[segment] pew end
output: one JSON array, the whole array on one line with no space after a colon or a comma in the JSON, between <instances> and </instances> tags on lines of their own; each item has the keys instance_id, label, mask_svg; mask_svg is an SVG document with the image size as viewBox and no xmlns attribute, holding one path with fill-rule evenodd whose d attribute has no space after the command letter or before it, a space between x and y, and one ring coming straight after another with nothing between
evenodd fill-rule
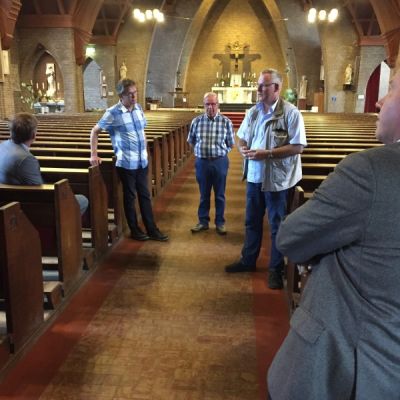
<instances>
[{"instance_id":1,"label":"pew end","mask_svg":"<svg viewBox=\"0 0 400 400\"><path fill-rule=\"evenodd\" d=\"M13 202L0 208L0 256L1 286L1 297L4 301L7 343L12 354L22 348L32 334L40 327L44 320L43 299L43 286L41 264L41 247L38 233L23 212L19 203Z\"/></svg>"}]
</instances>

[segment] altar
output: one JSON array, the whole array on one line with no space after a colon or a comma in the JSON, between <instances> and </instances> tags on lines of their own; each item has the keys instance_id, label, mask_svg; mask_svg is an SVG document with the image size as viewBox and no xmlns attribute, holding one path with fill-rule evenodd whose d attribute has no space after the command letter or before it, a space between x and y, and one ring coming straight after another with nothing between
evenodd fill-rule
<instances>
[{"instance_id":1,"label":"altar","mask_svg":"<svg viewBox=\"0 0 400 400\"><path fill-rule=\"evenodd\" d=\"M249 104L257 102L257 87L251 87L253 86L245 87L241 86L237 87L231 87L213 86L211 90L218 95L218 99L219 103L232 103Z\"/></svg>"},{"instance_id":2,"label":"altar","mask_svg":"<svg viewBox=\"0 0 400 400\"><path fill-rule=\"evenodd\" d=\"M58 101L38 102L34 104L33 109L34 107L34 114L59 113L64 112L64 103L63 99Z\"/></svg>"}]
</instances>

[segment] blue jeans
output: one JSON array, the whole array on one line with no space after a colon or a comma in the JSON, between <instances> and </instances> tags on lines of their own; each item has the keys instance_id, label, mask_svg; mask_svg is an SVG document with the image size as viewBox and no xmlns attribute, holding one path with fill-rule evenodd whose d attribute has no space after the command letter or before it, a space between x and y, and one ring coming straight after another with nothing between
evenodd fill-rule
<instances>
[{"instance_id":1,"label":"blue jeans","mask_svg":"<svg viewBox=\"0 0 400 400\"><path fill-rule=\"evenodd\" d=\"M225 222L224 216L225 204L225 195L226 181L229 165L229 160L227 156L225 156L212 159L208 159L196 158L195 164L196 174L196 178L199 185L200 197L200 202L198 210L198 218L200 223L207 226L210 220L209 214L210 206L211 189L214 189L215 205L216 212L215 215L215 222L216 226L222 226Z\"/></svg>"},{"instance_id":2,"label":"blue jeans","mask_svg":"<svg viewBox=\"0 0 400 400\"><path fill-rule=\"evenodd\" d=\"M132 233L138 233L139 228L135 205L135 199L137 194L142 220L148 234L155 231L156 227L153 215L150 193L148 187L148 167L131 170L119 167L117 167L117 172L122 182L124 210L128 225Z\"/></svg>"},{"instance_id":3,"label":"blue jeans","mask_svg":"<svg viewBox=\"0 0 400 400\"><path fill-rule=\"evenodd\" d=\"M241 262L246 265L251 266L255 266L261 247L263 232L263 220L266 208L267 210L271 236L271 247L269 269L271 271L281 272L284 265L283 256L276 247L276 236L281 222L286 215L288 190L276 192L265 192L261 191L262 183L251 183L247 182L246 203L245 234L244 246L243 244Z\"/></svg>"}]
</instances>

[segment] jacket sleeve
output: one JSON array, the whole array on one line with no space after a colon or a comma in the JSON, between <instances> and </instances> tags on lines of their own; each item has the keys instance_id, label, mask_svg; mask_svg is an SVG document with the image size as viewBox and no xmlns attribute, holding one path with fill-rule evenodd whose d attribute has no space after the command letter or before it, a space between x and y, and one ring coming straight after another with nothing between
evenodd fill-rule
<instances>
[{"instance_id":1,"label":"jacket sleeve","mask_svg":"<svg viewBox=\"0 0 400 400\"><path fill-rule=\"evenodd\" d=\"M338 164L334 172L330 174L315 192L312 198L288 216L281 224L277 237L277 248L294 262L306 262L316 257L333 251L361 239L368 220L368 216L373 200L374 184L374 173L367 155L360 153L349 156Z\"/></svg>"},{"instance_id":2,"label":"jacket sleeve","mask_svg":"<svg viewBox=\"0 0 400 400\"><path fill-rule=\"evenodd\" d=\"M40 172L40 168L38 160L33 156L28 156L20 163L19 168L18 174L22 185L39 185L43 184L43 180Z\"/></svg>"}]
</instances>

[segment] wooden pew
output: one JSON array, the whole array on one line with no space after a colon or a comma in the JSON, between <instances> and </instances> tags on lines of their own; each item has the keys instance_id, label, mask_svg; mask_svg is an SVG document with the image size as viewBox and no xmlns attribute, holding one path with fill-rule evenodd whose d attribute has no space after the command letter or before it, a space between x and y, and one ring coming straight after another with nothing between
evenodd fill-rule
<instances>
[{"instance_id":1,"label":"wooden pew","mask_svg":"<svg viewBox=\"0 0 400 400\"><path fill-rule=\"evenodd\" d=\"M88 161L90 157L90 150L88 147L82 148L56 147L41 147L34 144L30 148L31 153L36 156L52 156L71 157L86 158ZM149 178L149 188L152 188L153 184L153 179L158 182L160 181L160 176L154 177L153 168L153 157L152 153L148 148ZM98 150L98 155L102 158L112 158L114 154L113 150L100 148Z\"/></svg>"},{"instance_id":2,"label":"wooden pew","mask_svg":"<svg viewBox=\"0 0 400 400\"><path fill-rule=\"evenodd\" d=\"M123 231L124 219L122 193L122 186L115 167L115 157L111 158L102 158L102 162L99 167L106 187L108 203L108 220L109 224L108 229L110 242L115 243L119 237L120 238ZM58 168L70 168L87 169L89 165L89 160L85 157L44 156L36 156L40 163L41 167Z\"/></svg>"},{"instance_id":3,"label":"wooden pew","mask_svg":"<svg viewBox=\"0 0 400 400\"><path fill-rule=\"evenodd\" d=\"M34 186L21 186L0 184L0 202L5 203L16 201L20 202L23 211L38 231L41 239L42 259L45 280L52 280L61 281L65 294L73 289L81 277L83 264L81 215L78 204L67 180L63 179L53 185L49 184Z\"/></svg>"},{"instance_id":4,"label":"wooden pew","mask_svg":"<svg viewBox=\"0 0 400 400\"><path fill-rule=\"evenodd\" d=\"M88 228L90 232L88 238L89 244L94 250L96 260L102 257L108 252L108 199L107 190L99 166L93 166L88 168L69 168L41 167L41 171L43 178L46 183L54 183L63 179L68 179L70 186L75 194L84 194L89 200L89 219L84 218L83 220L89 223L83 228ZM90 256L85 257L87 267L90 269L93 263Z\"/></svg>"},{"instance_id":5,"label":"wooden pew","mask_svg":"<svg viewBox=\"0 0 400 400\"><path fill-rule=\"evenodd\" d=\"M6 341L2 340L2 346L6 353L18 351L41 325L44 321L43 298L43 287L40 238L39 234L22 211L18 203L14 202L0 207L0 295L4 302L6 318Z\"/></svg>"},{"instance_id":6,"label":"wooden pew","mask_svg":"<svg viewBox=\"0 0 400 400\"><path fill-rule=\"evenodd\" d=\"M300 298L300 273L297 264L293 263L289 258L285 265L285 273L286 283L285 287L289 305L289 309L291 314L297 306ZM288 202L288 215L302 205L305 201L304 196L304 192L301 186L297 185L289 191Z\"/></svg>"},{"instance_id":7,"label":"wooden pew","mask_svg":"<svg viewBox=\"0 0 400 400\"><path fill-rule=\"evenodd\" d=\"M290 313L293 313L300 301L302 293L306 284L308 277L311 272L311 267L308 265L303 265L297 264L288 259L286 261L285 270L286 284L285 286L287 294ZM306 199L305 193L301 186L297 186L290 192L288 207L288 214L289 214L305 203Z\"/></svg>"}]
</instances>

